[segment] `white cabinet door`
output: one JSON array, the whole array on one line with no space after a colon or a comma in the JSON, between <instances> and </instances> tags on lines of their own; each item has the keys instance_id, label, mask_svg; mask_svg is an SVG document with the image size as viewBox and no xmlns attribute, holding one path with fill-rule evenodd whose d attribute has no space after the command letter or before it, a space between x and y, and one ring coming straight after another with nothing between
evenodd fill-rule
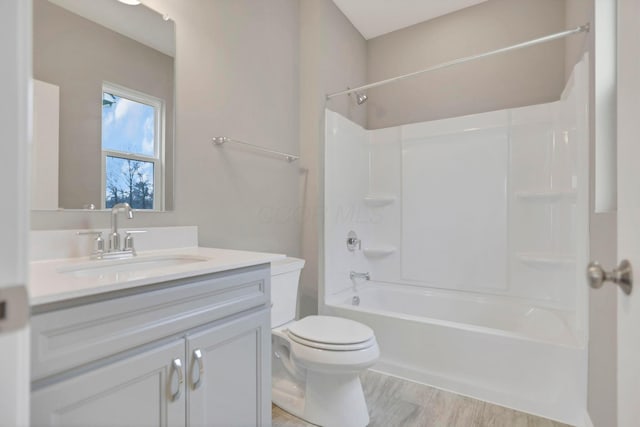
<instances>
[{"instance_id":1,"label":"white cabinet door","mask_svg":"<svg viewBox=\"0 0 640 427\"><path fill-rule=\"evenodd\" d=\"M271 425L270 317L268 309L257 313L234 320L192 335L187 337L188 381L188 401L187 406L188 424L193 427L198 426L241 427Z\"/></svg>"},{"instance_id":2,"label":"white cabinet door","mask_svg":"<svg viewBox=\"0 0 640 427\"><path fill-rule=\"evenodd\" d=\"M172 343L142 353L43 388L32 393L32 426L90 427L97 426L113 427L118 426L156 427L163 426L186 426L185 384L178 384L179 370L174 365L174 360L180 360L183 379L187 379L184 364L185 341L181 339Z\"/></svg>"}]
</instances>

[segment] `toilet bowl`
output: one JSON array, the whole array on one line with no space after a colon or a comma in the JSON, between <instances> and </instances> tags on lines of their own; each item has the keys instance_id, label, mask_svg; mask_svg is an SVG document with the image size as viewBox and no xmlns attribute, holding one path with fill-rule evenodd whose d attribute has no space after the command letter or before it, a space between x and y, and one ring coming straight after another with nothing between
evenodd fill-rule
<instances>
[{"instance_id":1,"label":"toilet bowl","mask_svg":"<svg viewBox=\"0 0 640 427\"><path fill-rule=\"evenodd\" d=\"M300 271L304 265L304 260L287 258L278 262L273 262L271 267L272 283L272 401L280 408L310 423L327 427L365 427L369 422L368 411L359 377L360 373L374 364L379 356L379 348L372 330L367 326L352 320L328 316L310 316L294 321Z\"/></svg>"}]
</instances>

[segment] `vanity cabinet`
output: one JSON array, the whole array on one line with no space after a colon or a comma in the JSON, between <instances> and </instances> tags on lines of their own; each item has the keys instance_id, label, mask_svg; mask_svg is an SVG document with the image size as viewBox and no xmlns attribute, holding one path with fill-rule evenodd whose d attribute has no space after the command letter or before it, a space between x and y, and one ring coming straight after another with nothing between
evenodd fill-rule
<instances>
[{"instance_id":1,"label":"vanity cabinet","mask_svg":"<svg viewBox=\"0 0 640 427\"><path fill-rule=\"evenodd\" d=\"M169 282L100 297L96 300L65 302L57 306L35 308L32 320L32 425L37 426L267 426L271 423L269 266L264 265Z\"/></svg>"},{"instance_id":2,"label":"vanity cabinet","mask_svg":"<svg viewBox=\"0 0 640 427\"><path fill-rule=\"evenodd\" d=\"M271 414L270 329L270 319L268 312L264 311L255 315L239 319L231 323L208 329L189 336L186 343L187 353L190 357L188 388L187 417L189 426L217 426L221 427L271 425ZM260 413L266 405L269 413ZM265 385L268 389L266 395L262 392ZM264 330L268 331L266 341L264 337ZM264 375L263 370L267 370L269 375Z\"/></svg>"},{"instance_id":3,"label":"vanity cabinet","mask_svg":"<svg viewBox=\"0 0 640 427\"><path fill-rule=\"evenodd\" d=\"M31 399L32 414L31 421L33 426L119 426L185 426L185 395L183 392L173 401L171 388L178 390L176 381L172 381L172 360L184 360L184 343L174 342L90 371L33 392Z\"/></svg>"}]
</instances>

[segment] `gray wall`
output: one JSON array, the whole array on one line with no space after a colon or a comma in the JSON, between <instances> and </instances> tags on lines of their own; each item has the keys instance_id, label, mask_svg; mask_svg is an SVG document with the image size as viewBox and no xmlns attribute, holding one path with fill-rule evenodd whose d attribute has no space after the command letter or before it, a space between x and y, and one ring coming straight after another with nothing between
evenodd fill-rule
<instances>
[{"instance_id":1,"label":"gray wall","mask_svg":"<svg viewBox=\"0 0 640 427\"><path fill-rule=\"evenodd\" d=\"M396 83L369 90L368 113L368 127L372 129L541 103L559 99L564 83L564 41L557 41L460 65ZM368 81L372 82L408 73L451 60L504 47L563 30L565 23L565 3L558 0L490 0L475 6L369 40L368 45Z\"/></svg>"},{"instance_id":2,"label":"gray wall","mask_svg":"<svg viewBox=\"0 0 640 427\"><path fill-rule=\"evenodd\" d=\"M59 206L68 209L72 208L79 209L88 203L101 204L101 106L103 81L114 83L152 95L165 101L167 122L165 164L172 165L173 160L174 70L173 58L72 13L45 0L33 0L34 22L33 42L34 62L34 78L60 86L60 117ZM167 167L165 191L168 208L171 207L173 177L171 167Z\"/></svg>"},{"instance_id":3,"label":"gray wall","mask_svg":"<svg viewBox=\"0 0 640 427\"><path fill-rule=\"evenodd\" d=\"M366 121L366 106L358 106L352 97L342 96L326 102L325 97L327 93L366 83L366 41L334 4L331 0L301 0L300 7L300 141L302 175L300 185L300 196L302 203L302 220L301 225L302 255L307 262L302 274L299 311L303 316L317 312L317 295L322 266L320 260L323 213L324 145L324 110L325 106L364 126Z\"/></svg>"},{"instance_id":4,"label":"gray wall","mask_svg":"<svg viewBox=\"0 0 640 427\"><path fill-rule=\"evenodd\" d=\"M300 255L300 233L298 191L300 164L287 162L233 146L217 147L211 145L211 136L224 135L285 152L298 153L298 64L298 2L294 0L257 1L253 0L146 0L145 4L160 12L169 14L176 22L177 53L176 58L176 90L175 211L166 213L136 213L136 217L125 225L133 227L173 225L198 225L200 245L208 246L268 251ZM109 214L100 212L33 212L32 229L42 229L88 227L106 227L109 223Z\"/></svg>"}]
</instances>

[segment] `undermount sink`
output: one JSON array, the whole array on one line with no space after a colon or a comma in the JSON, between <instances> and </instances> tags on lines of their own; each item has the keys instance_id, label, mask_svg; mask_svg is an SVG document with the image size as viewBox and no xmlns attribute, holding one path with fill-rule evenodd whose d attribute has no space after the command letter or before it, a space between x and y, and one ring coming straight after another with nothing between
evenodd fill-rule
<instances>
[{"instance_id":1,"label":"undermount sink","mask_svg":"<svg viewBox=\"0 0 640 427\"><path fill-rule=\"evenodd\" d=\"M155 256L145 256L137 257L121 260L106 260L92 261L67 267L62 267L57 270L61 273L81 277L98 276L108 274L153 270L160 268L210 261L210 258L190 255L159 255Z\"/></svg>"}]
</instances>

